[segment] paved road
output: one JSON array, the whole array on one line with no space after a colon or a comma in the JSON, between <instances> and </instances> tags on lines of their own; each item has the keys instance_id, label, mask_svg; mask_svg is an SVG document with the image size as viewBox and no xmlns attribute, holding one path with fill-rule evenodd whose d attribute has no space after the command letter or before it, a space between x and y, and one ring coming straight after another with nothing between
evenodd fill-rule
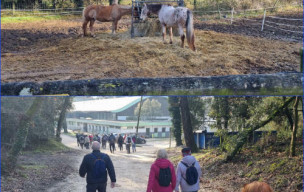
<instances>
[{"instance_id":1,"label":"paved road","mask_svg":"<svg viewBox=\"0 0 304 192\"><path fill-rule=\"evenodd\" d=\"M124 151L117 151L113 154L110 153L108 149L101 151L110 155L114 165L116 173L117 181L115 188L110 188L109 182L107 191L112 192L144 192L146 189L150 167L152 163L155 159L155 153L158 148L164 148L169 147L169 140L149 139L146 145L142 145L142 147L137 147L137 153L128 154ZM76 171L68 176L66 179L52 187L48 192L56 192L60 191L69 192L86 192L86 187L85 189L86 184L85 179L80 177L78 174L78 170L82 160L83 156L92 151L85 149L82 150L77 146L76 139L66 135L62 135L62 143L71 148L77 149L82 151L81 154L74 165Z\"/></svg>"}]
</instances>

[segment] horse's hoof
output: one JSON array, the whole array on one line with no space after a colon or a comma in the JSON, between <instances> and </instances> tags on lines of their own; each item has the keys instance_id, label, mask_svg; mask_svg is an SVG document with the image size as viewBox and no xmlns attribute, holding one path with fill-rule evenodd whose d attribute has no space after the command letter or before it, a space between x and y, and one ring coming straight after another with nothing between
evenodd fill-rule
<instances>
[{"instance_id":1,"label":"horse's hoof","mask_svg":"<svg viewBox=\"0 0 304 192\"><path fill-rule=\"evenodd\" d=\"M170 40L170 44L173 44L172 40L171 42Z\"/></svg>"},{"instance_id":2,"label":"horse's hoof","mask_svg":"<svg viewBox=\"0 0 304 192\"><path fill-rule=\"evenodd\" d=\"M95 35L91 35L91 37L95 38L97 36Z\"/></svg>"}]
</instances>

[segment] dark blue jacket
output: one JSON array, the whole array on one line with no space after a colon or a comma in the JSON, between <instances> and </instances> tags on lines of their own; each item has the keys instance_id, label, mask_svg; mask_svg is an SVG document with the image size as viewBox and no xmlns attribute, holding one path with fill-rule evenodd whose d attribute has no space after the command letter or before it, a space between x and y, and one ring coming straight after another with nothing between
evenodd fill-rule
<instances>
[{"instance_id":1,"label":"dark blue jacket","mask_svg":"<svg viewBox=\"0 0 304 192\"><path fill-rule=\"evenodd\" d=\"M84 156L82 163L79 170L79 174L81 177L85 177L85 175L87 175L86 178L88 184L105 183L107 182L107 172L108 173L111 180L111 182L116 182L115 170L114 169L112 162L110 158L107 154L101 153L99 150L94 150L93 152L95 156L100 156L101 154L103 155L103 159L105 162L107 171L105 175L101 178L95 179L97 178L93 178L92 173L93 171L95 158L91 155L91 153Z\"/></svg>"}]
</instances>

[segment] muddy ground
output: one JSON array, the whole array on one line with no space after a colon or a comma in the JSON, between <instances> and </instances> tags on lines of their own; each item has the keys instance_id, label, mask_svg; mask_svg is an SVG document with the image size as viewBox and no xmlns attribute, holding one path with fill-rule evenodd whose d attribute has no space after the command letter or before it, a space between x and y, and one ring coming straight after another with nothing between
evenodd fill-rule
<instances>
[{"instance_id":1,"label":"muddy ground","mask_svg":"<svg viewBox=\"0 0 304 192\"><path fill-rule=\"evenodd\" d=\"M77 18L50 21L50 20L28 23L1 24L1 82L32 81L39 82L53 80L108 78L153 77L176 77L222 75L253 74L299 71L299 50L302 46L301 41L290 41L288 34L276 33L270 33L273 35L265 35L244 25L239 21L232 26L218 22L206 22L196 19L195 26L197 52L192 52L187 46L183 49L179 47L181 41L175 36L173 45L163 44L160 37L137 37L131 40L128 30L130 26L130 20L127 16L120 21L118 35L110 35L111 23L97 23L95 26L97 34L96 38L81 38L81 20ZM295 17L295 15L285 15L285 17Z\"/></svg>"}]
</instances>

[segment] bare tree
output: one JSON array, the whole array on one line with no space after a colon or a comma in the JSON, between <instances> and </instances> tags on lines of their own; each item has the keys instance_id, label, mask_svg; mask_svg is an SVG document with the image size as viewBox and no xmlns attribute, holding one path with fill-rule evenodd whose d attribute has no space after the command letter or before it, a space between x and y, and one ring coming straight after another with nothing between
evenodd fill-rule
<instances>
[{"instance_id":1,"label":"bare tree","mask_svg":"<svg viewBox=\"0 0 304 192\"><path fill-rule=\"evenodd\" d=\"M60 136L61 130L63 126L64 122L66 119L66 114L67 110L71 107L71 98L69 97L65 97L64 102L61 109L57 125L56 134L56 138L60 140Z\"/></svg>"},{"instance_id":2,"label":"bare tree","mask_svg":"<svg viewBox=\"0 0 304 192\"><path fill-rule=\"evenodd\" d=\"M180 103L182 122L183 128L185 140L187 147L190 147L192 152L197 152L198 150L198 149L195 143L194 139L193 130L191 122L190 112L188 102L188 98L186 97L181 97L180 99Z\"/></svg>"},{"instance_id":3,"label":"bare tree","mask_svg":"<svg viewBox=\"0 0 304 192\"><path fill-rule=\"evenodd\" d=\"M290 147L290 155L288 156L292 157L295 156L295 149L296 135L298 128L298 118L299 120L298 113L298 107L299 101L301 97L296 97L295 103L293 109L294 113L294 117L292 133Z\"/></svg>"},{"instance_id":4,"label":"bare tree","mask_svg":"<svg viewBox=\"0 0 304 192\"><path fill-rule=\"evenodd\" d=\"M28 127L30 122L33 118L36 113L39 109L43 100L43 98L41 97L36 97L31 106L24 115L20 121L17 132L16 138L8 157L8 170L11 170L15 169L18 157L20 153L20 152L25 144L28 133Z\"/></svg>"}]
</instances>

